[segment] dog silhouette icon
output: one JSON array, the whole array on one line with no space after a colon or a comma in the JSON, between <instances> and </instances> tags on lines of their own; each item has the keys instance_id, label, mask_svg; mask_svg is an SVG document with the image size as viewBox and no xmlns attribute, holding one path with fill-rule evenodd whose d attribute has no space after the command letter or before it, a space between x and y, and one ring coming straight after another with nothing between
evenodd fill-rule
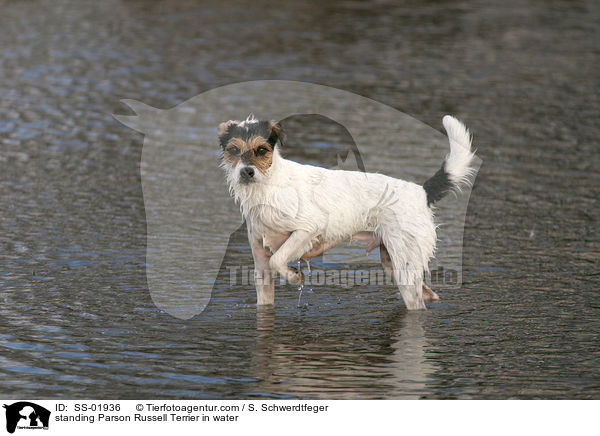
<instances>
[{"instance_id":1,"label":"dog silhouette icon","mask_svg":"<svg viewBox=\"0 0 600 436\"><path fill-rule=\"evenodd\" d=\"M17 402L10 405L2 405L6 410L6 428L9 433L14 433L18 425L30 427L40 427L40 423L42 428L48 428L50 416L51 412L43 407L31 402L21 401L23 402Z\"/></svg>"}]
</instances>

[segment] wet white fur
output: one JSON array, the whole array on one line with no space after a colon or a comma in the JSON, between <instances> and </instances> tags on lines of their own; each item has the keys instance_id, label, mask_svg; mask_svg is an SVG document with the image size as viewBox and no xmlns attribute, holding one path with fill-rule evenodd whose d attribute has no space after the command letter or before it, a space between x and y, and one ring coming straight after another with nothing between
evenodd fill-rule
<instances>
[{"instance_id":1,"label":"wet white fur","mask_svg":"<svg viewBox=\"0 0 600 436\"><path fill-rule=\"evenodd\" d=\"M247 184L239 183L239 170L246 165L240 164L234 168L226 168L231 192L240 205L242 213L247 222L249 239L253 251L257 281L258 304L272 304L274 296L272 271L277 271L292 282L299 281L301 277L288 267L288 263L295 261L317 244L329 243L333 245L344 240L349 240L359 232L371 232L382 241L391 256L394 277L408 309L425 309L422 292L423 276L434 253L436 242L436 228L423 186L379 174L327 169L309 165L304 165L283 158L275 147L272 164L265 175L256 170L255 182ZM471 171L469 166L473 157L469 133L463 124L451 116L444 116L443 123L450 139L450 153L446 157L446 170L456 187L467 181Z\"/></svg>"}]
</instances>

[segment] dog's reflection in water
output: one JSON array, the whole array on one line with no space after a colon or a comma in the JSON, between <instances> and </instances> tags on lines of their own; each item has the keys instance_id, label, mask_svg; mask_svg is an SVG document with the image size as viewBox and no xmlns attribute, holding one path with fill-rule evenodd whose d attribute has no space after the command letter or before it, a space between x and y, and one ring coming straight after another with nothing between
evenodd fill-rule
<instances>
[{"instance_id":1,"label":"dog's reflection in water","mask_svg":"<svg viewBox=\"0 0 600 436\"><path fill-rule=\"evenodd\" d=\"M277 315L272 306L264 306L257 309L257 334L256 347L253 353L251 375L258 380L259 393L283 398L294 397L322 399L368 399L375 398L398 399L416 399L422 397L435 368L431 362L425 359L426 341L423 325L425 318L424 313L401 309L391 313L371 328L362 331L350 322L346 322L342 327L329 315L317 312L304 317L288 313ZM333 333L332 326L338 324ZM276 316L281 319L276 323Z\"/></svg>"}]
</instances>

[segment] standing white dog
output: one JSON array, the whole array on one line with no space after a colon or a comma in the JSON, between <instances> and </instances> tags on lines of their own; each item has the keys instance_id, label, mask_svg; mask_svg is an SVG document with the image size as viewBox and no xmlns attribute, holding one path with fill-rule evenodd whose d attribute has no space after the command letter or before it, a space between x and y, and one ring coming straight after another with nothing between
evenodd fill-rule
<instances>
[{"instance_id":1,"label":"standing white dog","mask_svg":"<svg viewBox=\"0 0 600 436\"><path fill-rule=\"evenodd\" d=\"M248 236L255 263L255 276L258 305L274 303L274 271L278 272L291 283L303 283L302 273L289 267L290 262L316 256L345 240L357 239L366 241L368 252L379 245L381 261L386 271L393 276L408 309L425 309L425 301L437 299L437 295L423 284L423 276L434 253L436 234L431 205L449 191L469 182L473 170L470 166L473 158L470 134L464 125L456 119L447 115L442 119L450 141L450 150L439 171L422 186L383 175L354 171L332 170L297 163L283 158L278 151L282 133L279 124L269 121L259 121L251 117L242 122L230 120L219 125L218 134L223 153L222 165L226 172L230 191L239 203L248 228Z\"/></svg>"}]
</instances>

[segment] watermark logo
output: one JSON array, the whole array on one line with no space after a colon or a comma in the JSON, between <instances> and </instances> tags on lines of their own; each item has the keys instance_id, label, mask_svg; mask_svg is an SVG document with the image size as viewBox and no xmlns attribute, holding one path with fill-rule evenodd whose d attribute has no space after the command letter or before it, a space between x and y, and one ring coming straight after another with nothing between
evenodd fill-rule
<instances>
[{"instance_id":1,"label":"watermark logo","mask_svg":"<svg viewBox=\"0 0 600 436\"><path fill-rule=\"evenodd\" d=\"M372 173L379 173L420 184L436 173L448 151L448 138L437 130L389 106L351 92L316 84L291 81L269 80L233 84L210 90L169 109L161 110L133 100L123 100L136 114L114 116L121 122L145 135L140 167L147 225L147 259L146 272L150 293L156 306L177 318L188 319L202 312L210 301L213 288L219 272L223 270L223 260L232 236L243 224L239 208L230 196L224 172L220 167L221 153L217 136L217 127L222 121L242 119L251 113L260 119L277 121L300 115L321 115L343 126L351 136L354 144L335 163L310 162L330 168L335 167ZM453 273L444 286L456 287L461 285L462 243L463 229L470 188L466 187L455 196L451 195L436 204L437 244L436 257L429 266L431 272L442 270ZM339 269L340 284L343 279L339 265L359 265L373 264L375 256L365 257L363 248L343 243L322 255L323 270ZM281 213L294 213L296 195L291 192ZM482 162L476 157L471 165L477 169ZM358 281L355 273L352 282Z\"/></svg>"},{"instance_id":2,"label":"watermark logo","mask_svg":"<svg viewBox=\"0 0 600 436\"><path fill-rule=\"evenodd\" d=\"M25 429L29 430L44 429L48 430L51 411L37 404L30 402L23 401L21 402L17 402L10 405L4 405L6 417L6 429L10 434L14 433L16 429Z\"/></svg>"},{"instance_id":3,"label":"watermark logo","mask_svg":"<svg viewBox=\"0 0 600 436\"><path fill-rule=\"evenodd\" d=\"M303 284L308 287L317 286L331 286L345 289L368 286L394 286L395 282L391 275L378 265L363 265L361 269L349 268L339 268L326 266L322 268L313 266L306 275ZM257 278L253 264L226 266L228 287L234 287L240 286L254 288ZM447 270L443 267L430 271L428 283L437 289L444 288L454 288L458 286L459 271L453 269ZM289 282L277 273L273 273L276 285L285 285ZM260 273L257 279L261 279Z\"/></svg>"}]
</instances>

